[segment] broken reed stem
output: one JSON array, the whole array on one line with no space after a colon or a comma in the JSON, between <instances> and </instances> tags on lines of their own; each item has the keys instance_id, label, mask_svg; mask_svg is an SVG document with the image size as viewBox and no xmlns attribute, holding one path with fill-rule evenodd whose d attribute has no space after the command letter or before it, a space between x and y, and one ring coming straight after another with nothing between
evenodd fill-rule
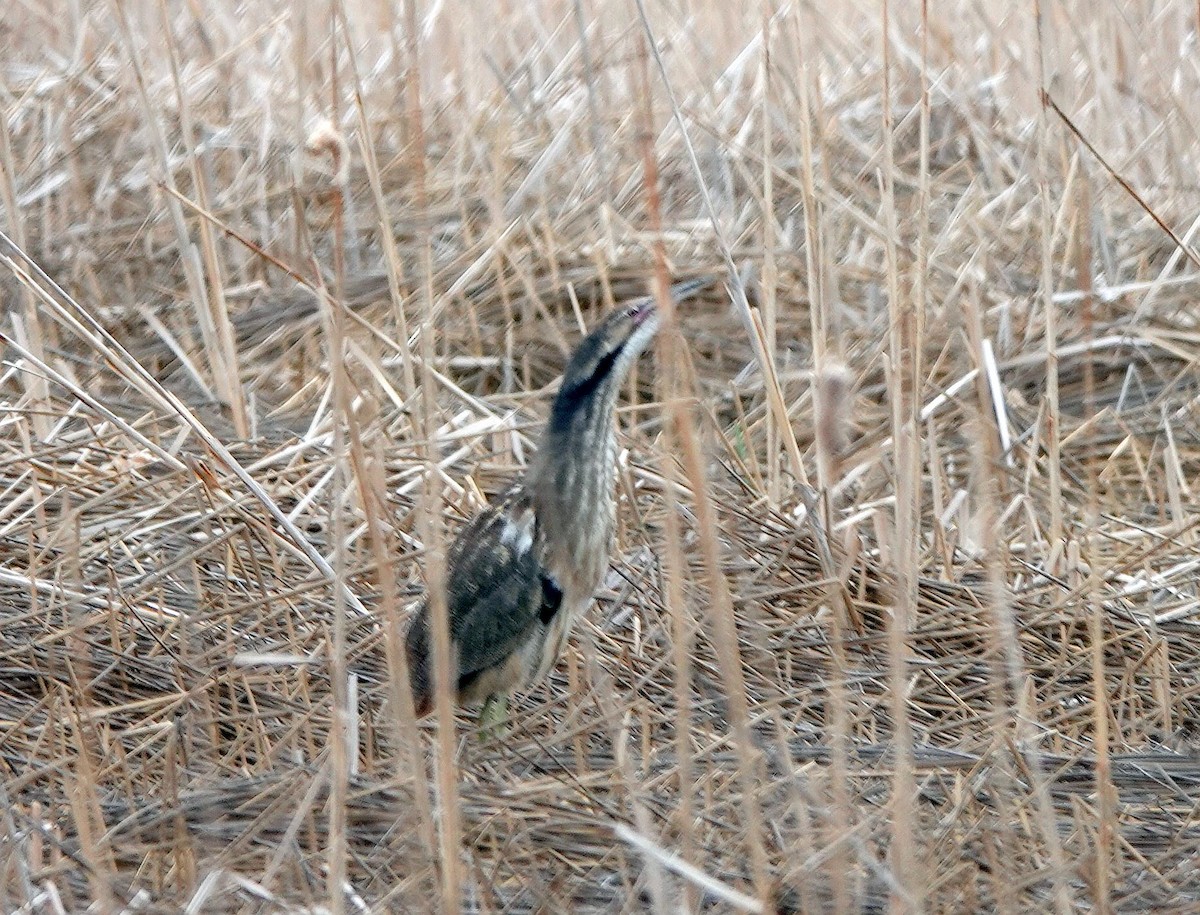
<instances>
[{"instance_id":1,"label":"broken reed stem","mask_svg":"<svg viewBox=\"0 0 1200 915\"><path fill-rule=\"evenodd\" d=\"M851 668L846 647L851 621L843 575L848 571L837 568L828 540L835 515L834 493L840 480L840 458L849 418L849 377L841 366L827 358L814 374L815 445L817 450L819 501L811 510L810 523L817 538L821 571L825 580L824 601L828 616L828 638L832 663L827 669L826 686L828 707L827 728L831 750L830 777L832 800L829 822L830 866L834 911L840 915L853 911L854 905L851 890L851 861L847 839L856 823L849 782L850 772L851 718L847 677Z\"/></svg>"},{"instance_id":2,"label":"broken reed stem","mask_svg":"<svg viewBox=\"0 0 1200 915\"><path fill-rule=\"evenodd\" d=\"M326 850L327 890L331 915L345 915L348 880L347 802L351 775L357 767L357 746L350 743L351 734L356 732L357 708L351 708L347 666L346 613L340 590L335 595L329 652L331 688L330 790L328 804L329 842ZM346 504L352 488L346 433L351 414L350 379L347 366L342 309L332 307L330 295L319 296L327 342L333 423L333 482L330 501L332 517L334 570L338 580L343 580L349 567L346 556ZM343 302L345 289L344 176L348 155L347 143L335 127L336 117L327 125L320 125L305 145L311 153L329 155L333 176L327 188L318 185L318 196L329 198L333 212L333 246L335 298ZM338 44L335 21L331 15L330 53L335 74ZM336 112L336 81L331 87ZM314 270L314 277L320 287L320 270Z\"/></svg>"}]
</instances>

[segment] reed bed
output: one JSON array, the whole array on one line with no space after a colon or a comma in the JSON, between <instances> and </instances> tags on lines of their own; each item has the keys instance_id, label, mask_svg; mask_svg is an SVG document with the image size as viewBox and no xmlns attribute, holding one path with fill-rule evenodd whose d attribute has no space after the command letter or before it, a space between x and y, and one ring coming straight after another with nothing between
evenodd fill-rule
<instances>
[{"instance_id":1,"label":"reed bed","mask_svg":"<svg viewBox=\"0 0 1200 915\"><path fill-rule=\"evenodd\" d=\"M24 912L1195 911L1200 901L1200 637L1196 307L1200 153L1195 8L1164 3L918 4L459 3L180 4L49 2L0 11L0 343L0 909ZM402 690L396 638L453 531L528 460L565 355L599 313L667 278L711 281L635 374L621 415L620 544L597 603L549 681L512 706L509 733L482 741L469 720L415 722Z\"/></svg>"}]
</instances>

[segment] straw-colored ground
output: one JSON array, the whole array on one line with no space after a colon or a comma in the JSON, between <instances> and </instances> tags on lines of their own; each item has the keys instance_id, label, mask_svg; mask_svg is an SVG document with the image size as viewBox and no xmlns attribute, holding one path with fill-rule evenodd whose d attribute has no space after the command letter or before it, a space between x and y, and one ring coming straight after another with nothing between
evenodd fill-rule
<instances>
[{"instance_id":1,"label":"straw-colored ground","mask_svg":"<svg viewBox=\"0 0 1200 915\"><path fill-rule=\"evenodd\" d=\"M1015 4L894 4L889 30L876 2L723 4L622 0L490 4L82 2L11 0L0 9L0 333L0 910L186 912L1197 911L1200 907L1200 636L1195 292L1200 284L1200 117L1195 4L1050 0ZM670 278L713 278L632 384L623 429L619 550L596 606L549 683L515 704L504 740L479 741L469 721L413 723L389 651L440 542L528 458L564 355L604 307L649 289L661 252Z\"/></svg>"}]
</instances>

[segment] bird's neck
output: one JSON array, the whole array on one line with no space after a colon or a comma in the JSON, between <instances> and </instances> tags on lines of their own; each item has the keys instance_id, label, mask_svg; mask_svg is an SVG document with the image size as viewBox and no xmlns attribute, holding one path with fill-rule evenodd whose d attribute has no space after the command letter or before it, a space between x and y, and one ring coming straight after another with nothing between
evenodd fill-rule
<instances>
[{"instance_id":1,"label":"bird's neck","mask_svg":"<svg viewBox=\"0 0 1200 915\"><path fill-rule=\"evenodd\" d=\"M530 467L528 479L538 511L539 522L548 543L557 544L573 557L584 558L592 551L607 555L612 528L613 492L616 470L616 444L614 417L619 378L612 378L607 386L581 402L571 403L561 396L556 399L537 454Z\"/></svg>"}]
</instances>

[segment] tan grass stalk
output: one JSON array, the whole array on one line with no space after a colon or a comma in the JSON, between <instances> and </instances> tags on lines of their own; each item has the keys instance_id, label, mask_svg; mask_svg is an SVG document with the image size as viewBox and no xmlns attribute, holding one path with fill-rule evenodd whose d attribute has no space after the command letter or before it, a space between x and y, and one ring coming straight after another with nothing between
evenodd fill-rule
<instances>
[{"instance_id":1,"label":"tan grass stalk","mask_svg":"<svg viewBox=\"0 0 1200 915\"><path fill-rule=\"evenodd\" d=\"M7 217L8 229L17 248L24 249L28 247L15 182L17 170L11 142L11 135L7 117L0 116L0 200ZM36 435L43 439L50 430L50 399L46 379L38 374L27 374L22 380L28 387L33 410L31 417ZM27 290L22 290L21 296L24 313L24 331L28 341L28 349L39 362L45 362L44 335L34 296Z\"/></svg>"},{"instance_id":2,"label":"tan grass stalk","mask_svg":"<svg viewBox=\"0 0 1200 915\"><path fill-rule=\"evenodd\" d=\"M326 854L326 890L332 915L342 915L346 911L348 838L347 800L352 769L357 765L358 746L350 742L351 720L357 721L358 708L350 705L347 663L346 613L341 589L335 592L328 663L331 686L331 739L329 749L330 789L327 809L329 838ZM346 429L351 417L350 392L351 380L347 368L343 310L323 307L322 314L329 365L333 427L333 480L331 504L333 539L333 566L337 580L344 580L348 569L345 499L352 486ZM333 174L327 193L331 199L334 215L334 278L338 300L343 299L345 286L344 244L345 174L348 170L348 147L342 135L330 124L311 134L305 147L311 152L329 155ZM338 44L336 30L331 28L330 52L335 73ZM331 87L336 112L336 82ZM326 305L332 298L324 294L319 300Z\"/></svg>"},{"instance_id":3,"label":"tan grass stalk","mask_svg":"<svg viewBox=\"0 0 1200 915\"><path fill-rule=\"evenodd\" d=\"M669 374L665 386L669 392L678 392L668 403L674 439L682 449L684 469L696 504L696 520L711 602L708 617L720 659L720 673L725 684L739 759L738 777L745 820L742 827L756 892L761 903L768 899L770 881L764 838L764 827L757 786L761 763L750 732L750 709L728 582L721 569L720 548L716 539L716 519L702 461L697 431L689 409L682 403L680 395L685 389L684 348L678 337L678 316L668 290L665 254L660 240L651 245L655 255L655 292L663 318L665 369ZM650 79L643 68L642 99L648 122L643 150L647 210L652 231L661 225L657 161L649 139L652 135ZM650 41L654 41L639 0L639 10Z\"/></svg>"},{"instance_id":4,"label":"tan grass stalk","mask_svg":"<svg viewBox=\"0 0 1200 915\"><path fill-rule=\"evenodd\" d=\"M250 433L250 422L246 410L245 396L241 388L239 362L225 294L225 281L215 238L210 221L202 220L197 224L200 237L199 250L203 260L207 281L206 288L212 299L194 302L201 314L206 308L211 317L201 320L201 328L212 324L214 349L210 355L210 362L217 375L214 380L231 412L234 426L239 437L246 438ZM184 89L179 68L179 56L165 0L159 0L159 11L181 123L182 138L186 147L191 178L198 207L207 212L210 208L208 186L196 146L196 133L191 113L188 94ZM169 164L164 160L164 181L173 185ZM190 248L182 236L179 244L184 251ZM132 54L134 46L130 38L129 47Z\"/></svg>"},{"instance_id":5,"label":"tan grass stalk","mask_svg":"<svg viewBox=\"0 0 1200 915\"><path fill-rule=\"evenodd\" d=\"M459 802L452 676L453 668L444 580L445 570L439 477L433 470L437 459L433 430L437 408L433 370L437 321L433 283L432 243L427 227L428 197L421 72L422 57L419 51L417 3L409 4L405 24L405 51L408 68L407 125L411 138L411 162L417 216L421 221L419 256L419 276L423 321L419 329L421 365L420 386L421 395L417 426L421 430L423 455L426 462L425 484L420 505L420 527L425 548L425 575L433 634L435 683L435 712L438 728L435 767L438 791L441 909L448 915L455 915L462 909L463 875L460 856L462 826Z\"/></svg>"},{"instance_id":6,"label":"tan grass stalk","mask_svg":"<svg viewBox=\"0 0 1200 915\"><path fill-rule=\"evenodd\" d=\"M889 693L895 754L891 801L893 814L888 858L898 890L892 901L897 911L922 912L926 878L914 824L916 785L913 769L913 740L908 707L909 631L915 616L919 567L922 476L918 393L923 379L919 313L923 304L902 288L897 243L899 232L895 195L894 126L892 111L890 4L883 0L881 26L883 147L882 196L885 226L889 326L887 388L891 409L896 481L893 560L897 576L888 630Z\"/></svg>"},{"instance_id":7,"label":"tan grass stalk","mask_svg":"<svg viewBox=\"0 0 1200 915\"><path fill-rule=\"evenodd\" d=\"M222 348L209 305L210 289L201 270L199 254L190 239L182 208L174 198L169 198L168 205L188 284L188 288L204 342L207 359L215 387L222 395L223 402L232 409L239 394L235 386L236 378L233 366L226 363L227 354ZM164 184L173 190L177 190L167 141L161 121L155 114L155 108L149 94L146 75L125 5L117 1L115 5L122 39L133 70L134 80L146 122L151 132L159 158L158 166ZM218 276L209 279L220 281Z\"/></svg>"},{"instance_id":8,"label":"tan grass stalk","mask_svg":"<svg viewBox=\"0 0 1200 915\"><path fill-rule=\"evenodd\" d=\"M762 226L761 309L766 357L774 367L777 363L777 291L778 273L776 261L776 217L773 181L777 166L773 155L774 105L771 48L771 2L762 2L762 26L759 82L760 110L760 141L762 148L762 192L763 210L760 218ZM767 476L771 502L778 503L781 492L779 473L779 449L777 423L777 410L767 413L766 430Z\"/></svg>"}]
</instances>

